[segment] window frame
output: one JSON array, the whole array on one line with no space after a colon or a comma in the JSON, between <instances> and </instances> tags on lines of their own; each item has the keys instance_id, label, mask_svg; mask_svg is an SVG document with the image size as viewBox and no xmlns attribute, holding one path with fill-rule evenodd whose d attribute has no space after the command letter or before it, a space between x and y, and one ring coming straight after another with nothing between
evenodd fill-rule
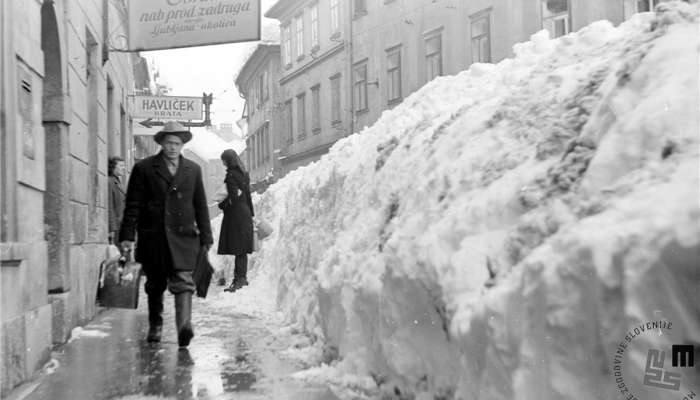
<instances>
[{"instance_id":1,"label":"window frame","mask_svg":"<svg viewBox=\"0 0 700 400\"><path fill-rule=\"evenodd\" d=\"M248 161L248 170L252 171L254 167L253 164L253 147L252 143L253 141L253 137L252 136L248 136L245 141L245 146L247 155L246 156L246 161Z\"/></svg>"},{"instance_id":2,"label":"window frame","mask_svg":"<svg viewBox=\"0 0 700 400\"><path fill-rule=\"evenodd\" d=\"M340 7L339 0L330 0L330 26L332 35L339 32L340 26Z\"/></svg>"},{"instance_id":3,"label":"window frame","mask_svg":"<svg viewBox=\"0 0 700 400\"><path fill-rule=\"evenodd\" d=\"M294 125L293 104L293 99L290 98L284 102L284 106L286 111L286 120L288 128L287 143L291 145L294 141Z\"/></svg>"},{"instance_id":4,"label":"window frame","mask_svg":"<svg viewBox=\"0 0 700 400\"><path fill-rule=\"evenodd\" d=\"M304 31L303 12L299 14L294 18L295 24L295 29L296 57L297 61L304 59Z\"/></svg>"},{"instance_id":5,"label":"window frame","mask_svg":"<svg viewBox=\"0 0 700 400\"><path fill-rule=\"evenodd\" d=\"M255 82L251 84L249 84L248 90L247 90L250 101L249 113L251 117L255 114L255 110L257 109L257 102L255 94L256 88Z\"/></svg>"},{"instance_id":6,"label":"window frame","mask_svg":"<svg viewBox=\"0 0 700 400\"><path fill-rule=\"evenodd\" d=\"M443 28L441 27L424 35L425 57L425 72L426 82L429 82L437 77L442 76L444 71L443 58L442 32ZM429 42L437 39L439 46L437 51L429 53ZM433 60L438 59L437 66L437 73L431 73L433 68Z\"/></svg>"},{"instance_id":7,"label":"window frame","mask_svg":"<svg viewBox=\"0 0 700 400\"><path fill-rule=\"evenodd\" d=\"M261 128L257 128L255 135L256 139L256 145L257 161L256 168L261 166L263 163L263 158L262 137L262 133Z\"/></svg>"},{"instance_id":8,"label":"window frame","mask_svg":"<svg viewBox=\"0 0 700 400\"><path fill-rule=\"evenodd\" d=\"M311 94L311 131L313 135L321 133L321 104L320 93L321 85L322 84L318 83L310 88Z\"/></svg>"},{"instance_id":9,"label":"window frame","mask_svg":"<svg viewBox=\"0 0 700 400\"><path fill-rule=\"evenodd\" d=\"M470 16L470 39L472 63L492 63L492 51L491 46L492 42L491 38L492 24L492 8L488 8L478 12ZM482 20L486 20L486 32L475 36L474 33L474 29L475 23ZM481 53L482 48L481 45L483 39L486 41L488 53L487 60L484 60ZM477 42L477 47L479 57L475 57L475 39Z\"/></svg>"},{"instance_id":10,"label":"window frame","mask_svg":"<svg viewBox=\"0 0 700 400\"><path fill-rule=\"evenodd\" d=\"M292 62L292 47L291 26L291 22L289 22L282 27L282 40L283 46L282 53L283 63L285 67L291 66Z\"/></svg>"},{"instance_id":11,"label":"window frame","mask_svg":"<svg viewBox=\"0 0 700 400\"><path fill-rule=\"evenodd\" d=\"M266 68L262 70L261 77L261 83L262 87L261 89L263 102L265 102L270 99L269 98L269 77L267 69Z\"/></svg>"},{"instance_id":12,"label":"window frame","mask_svg":"<svg viewBox=\"0 0 700 400\"><path fill-rule=\"evenodd\" d=\"M297 110L297 137L300 141L306 138L306 128L307 130L306 121L306 92L301 92L296 95Z\"/></svg>"},{"instance_id":13,"label":"window frame","mask_svg":"<svg viewBox=\"0 0 700 400\"><path fill-rule=\"evenodd\" d=\"M265 121L261 127L262 141L262 155L263 163L266 163L270 161L269 137L269 122Z\"/></svg>"},{"instance_id":14,"label":"window frame","mask_svg":"<svg viewBox=\"0 0 700 400\"><path fill-rule=\"evenodd\" d=\"M311 52L317 51L320 46L320 40L319 31L320 27L319 20L319 11L318 2L314 2L309 8L310 22L310 28Z\"/></svg>"},{"instance_id":15,"label":"window frame","mask_svg":"<svg viewBox=\"0 0 700 400\"><path fill-rule=\"evenodd\" d=\"M567 34L571 33L571 0L566 0L567 8L565 12L561 12L551 15L545 16L545 10L547 7L547 0L540 0L540 7L541 25L542 29L546 29L550 34L550 38L555 38L567 35ZM556 36L556 21L560 20L564 20L564 34ZM546 23L553 23L550 31L550 27Z\"/></svg>"},{"instance_id":16,"label":"window frame","mask_svg":"<svg viewBox=\"0 0 700 400\"><path fill-rule=\"evenodd\" d=\"M367 0L352 0L353 14L353 18L358 18L363 16L367 14L368 13L367 8Z\"/></svg>"},{"instance_id":17,"label":"window frame","mask_svg":"<svg viewBox=\"0 0 700 400\"><path fill-rule=\"evenodd\" d=\"M334 126L342 123L342 102L341 85L342 73L337 73L328 78L330 82L331 102L331 111L330 115L331 119L331 125Z\"/></svg>"},{"instance_id":18,"label":"window frame","mask_svg":"<svg viewBox=\"0 0 700 400\"><path fill-rule=\"evenodd\" d=\"M368 60L366 59L356 63L353 67L353 97L354 101L353 108L355 115L369 111L368 100ZM358 79L357 75L358 73L358 69L363 69L364 79Z\"/></svg>"},{"instance_id":19,"label":"window frame","mask_svg":"<svg viewBox=\"0 0 700 400\"><path fill-rule=\"evenodd\" d=\"M392 105L402 101L402 45L397 45L385 50L386 54L387 68L386 67L387 87L387 104ZM394 56L398 54L398 61L397 66L392 67L390 63L390 57ZM398 74L398 78L397 82L398 90L396 90L393 79L395 74ZM391 97L393 95L392 91L397 91L396 96Z\"/></svg>"},{"instance_id":20,"label":"window frame","mask_svg":"<svg viewBox=\"0 0 700 400\"><path fill-rule=\"evenodd\" d=\"M653 12L655 8L660 2L659 0L636 0L634 1L635 13L644 12ZM639 3L642 2L646 2L647 6L649 9L646 11L639 11Z\"/></svg>"}]
</instances>

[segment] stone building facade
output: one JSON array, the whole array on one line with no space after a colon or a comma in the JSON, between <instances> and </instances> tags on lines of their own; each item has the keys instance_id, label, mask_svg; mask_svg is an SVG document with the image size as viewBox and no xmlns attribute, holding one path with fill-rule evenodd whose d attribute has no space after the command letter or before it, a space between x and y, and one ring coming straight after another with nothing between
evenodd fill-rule
<instances>
[{"instance_id":1,"label":"stone building facade","mask_svg":"<svg viewBox=\"0 0 700 400\"><path fill-rule=\"evenodd\" d=\"M353 132L347 78L351 69L347 57L348 43L347 18L351 1L344 0L280 0L265 13L266 17L279 20L281 28L280 48L281 73L278 82L282 103L276 108L281 122L272 133L279 141L279 147L274 150L279 161L281 176L298 167L319 159L339 139Z\"/></svg>"},{"instance_id":2,"label":"stone building facade","mask_svg":"<svg viewBox=\"0 0 700 400\"><path fill-rule=\"evenodd\" d=\"M1 193L2 220L0 241L1 321L0 353L3 395L29 377L47 361L53 344L65 342L73 328L90 320L96 313L95 299L100 262L105 258L107 242L107 158L112 155L121 155L129 166L133 160L131 124L126 98L135 90L133 55L111 51L110 34L123 35L126 2L97 0L2 0L0 4L0 81Z\"/></svg>"},{"instance_id":3,"label":"stone building facade","mask_svg":"<svg viewBox=\"0 0 700 400\"><path fill-rule=\"evenodd\" d=\"M281 38L280 49L282 72L277 82L282 96L281 121L271 133L279 142L273 146L281 165L277 179L293 169L318 159L336 140L373 124L384 110L390 109L431 80L442 75L453 75L478 62L491 63L512 56L512 45L528 40L532 34L546 28L553 37L561 36L602 18L618 24L638 12L652 10L661 0L378 0L279 0L264 15L280 21Z\"/></svg>"},{"instance_id":4,"label":"stone building facade","mask_svg":"<svg viewBox=\"0 0 700 400\"><path fill-rule=\"evenodd\" d=\"M353 97L356 131L375 122L384 110L391 108L437 76L457 74L477 62L491 63L512 56L512 46L519 42L527 41L531 35L543 29L548 30L553 38L579 29L597 20L606 19L618 25L638 2L651 4L654 0L635 1L623 0L485 0L464 1L456 0L393 0L369 1L353 0L353 18L348 22L352 33Z\"/></svg>"},{"instance_id":5,"label":"stone building facade","mask_svg":"<svg viewBox=\"0 0 700 400\"><path fill-rule=\"evenodd\" d=\"M243 116L246 120L246 149L241 155L251 177L251 189L260 190L265 188L282 174L280 161L274 150L286 146L286 139L274 132L282 132L283 100L278 82L281 71L280 46L276 44L259 44L238 73L235 84L246 100Z\"/></svg>"}]
</instances>

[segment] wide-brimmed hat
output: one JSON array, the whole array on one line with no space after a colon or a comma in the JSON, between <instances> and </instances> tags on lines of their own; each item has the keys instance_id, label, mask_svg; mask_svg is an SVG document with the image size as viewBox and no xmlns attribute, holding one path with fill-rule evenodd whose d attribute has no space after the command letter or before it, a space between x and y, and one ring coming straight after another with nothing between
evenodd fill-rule
<instances>
[{"instance_id":1,"label":"wide-brimmed hat","mask_svg":"<svg viewBox=\"0 0 700 400\"><path fill-rule=\"evenodd\" d=\"M183 125L176 121L166 121L162 129L154 135L154 140L160 144L160 143L166 135L175 135L179 137L185 143L192 139L192 133L183 126Z\"/></svg>"}]
</instances>

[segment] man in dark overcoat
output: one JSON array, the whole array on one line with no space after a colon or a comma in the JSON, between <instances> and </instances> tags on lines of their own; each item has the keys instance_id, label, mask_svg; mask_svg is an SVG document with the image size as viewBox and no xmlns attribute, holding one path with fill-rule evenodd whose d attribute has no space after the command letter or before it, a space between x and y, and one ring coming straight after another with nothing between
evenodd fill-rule
<instances>
[{"instance_id":1,"label":"man in dark overcoat","mask_svg":"<svg viewBox=\"0 0 700 400\"><path fill-rule=\"evenodd\" d=\"M136 237L136 260L142 264L147 280L145 286L148 297L149 319L148 342L160 342L162 328L163 294L166 288L175 296L176 320L179 346L186 347L194 335L191 320L192 293L196 290L192 275L200 249L208 250L213 241L201 169L196 163L183 157L181 153L184 144L192 139L192 134L176 121L165 122L163 129L153 137L162 148L160 152L135 164L131 173L127 190L124 214L119 237L124 252L132 251Z\"/></svg>"}]
</instances>

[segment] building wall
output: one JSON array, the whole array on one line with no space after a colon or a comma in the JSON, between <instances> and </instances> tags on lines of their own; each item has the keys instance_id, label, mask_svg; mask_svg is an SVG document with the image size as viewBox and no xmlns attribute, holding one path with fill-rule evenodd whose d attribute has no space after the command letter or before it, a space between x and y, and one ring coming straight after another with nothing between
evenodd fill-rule
<instances>
[{"instance_id":1,"label":"building wall","mask_svg":"<svg viewBox=\"0 0 700 400\"><path fill-rule=\"evenodd\" d=\"M225 177L225 171L220 159L206 159L189 149L184 149L182 153L184 157L195 162L200 166L207 200L211 204L213 196L219 188L220 188ZM209 207L210 218L213 218L221 212L217 205L214 205Z\"/></svg>"},{"instance_id":2,"label":"building wall","mask_svg":"<svg viewBox=\"0 0 700 400\"><path fill-rule=\"evenodd\" d=\"M287 64L282 66L282 72L278 83L280 88L281 103L277 113L280 123L276 126L274 136L279 139L279 147L275 148L280 167L280 177L296 168L317 160L339 139L350 134L352 130L348 79L350 68L347 41L348 34L346 21L350 10L348 1L339 1L339 30L331 30L329 0L297 0L277 2L283 6L270 16L279 20L282 30L286 26L290 26L291 40L291 58ZM340 121L331 121L331 92L330 77L340 75ZM312 97L311 88L319 84L320 106L320 130L312 132ZM317 48L311 47L311 23L310 6L318 4L318 22L319 42ZM295 30L295 18L303 14L304 39L303 54L298 54ZM303 93L305 97L305 132L300 132L298 119L300 103L297 96ZM285 108L286 102L291 102L292 123L291 132ZM284 52L284 34L279 51Z\"/></svg>"},{"instance_id":3,"label":"building wall","mask_svg":"<svg viewBox=\"0 0 700 400\"><path fill-rule=\"evenodd\" d=\"M133 87L133 73L130 58L126 54L103 52L105 4L102 0L51 1L31 0L9 0L0 2L2 72L0 128L2 132L2 235L0 245L0 279L2 287L1 347L3 395L19 383L29 378L48 359L52 343L64 343L73 327L91 320L96 311L95 302L99 264L104 259L107 239L107 155L121 155L130 161L131 135L125 98ZM112 11L109 16L111 26L115 27L120 14Z\"/></svg>"},{"instance_id":4,"label":"building wall","mask_svg":"<svg viewBox=\"0 0 700 400\"><path fill-rule=\"evenodd\" d=\"M281 105L280 89L276 83L280 76L280 59L279 46L271 45L265 45L258 49L245 64L250 70L245 79L239 82L246 101L247 119L246 151L241 155L251 177L251 183L255 185L273 176L277 161L274 155L274 149L279 149L281 144L279 134L282 130L279 125L281 121L280 115ZM266 78L265 85L267 85L268 97L262 101L259 95L252 95L256 91L260 77ZM267 140L263 139L263 130L267 123ZM261 157L260 152L268 155Z\"/></svg>"},{"instance_id":5,"label":"building wall","mask_svg":"<svg viewBox=\"0 0 700 400\"><path fill-rule=\"evenodd\" d=\"M542 15L542 0L475 0L471 1L449 0L436 2L432 0L391 0L387 1L367 1L367 10L346 21L352 32L352 64L355 66L365 61L367 65L367 81L368 107L366 111L356 111L354 131L360 131L363 127L372 125L386 109L392 108L397 102L389 102L387 91L387 49L401 47L401 76L402 98L406 97L429 81L426 71L426 37L435 34L440 35L442 43L442 75L453 75L468 68L473 63L471 38L473 17L485 14L489 16L489 33L491 62L497 62L512 55L512 45L528 40L531 35L543 28ZM569 30L576 30L597 20L607 19L617 25L624 20L624 2L629 10L632 3L628 0L568 0Z\"/></svg>"}]
</instances>

